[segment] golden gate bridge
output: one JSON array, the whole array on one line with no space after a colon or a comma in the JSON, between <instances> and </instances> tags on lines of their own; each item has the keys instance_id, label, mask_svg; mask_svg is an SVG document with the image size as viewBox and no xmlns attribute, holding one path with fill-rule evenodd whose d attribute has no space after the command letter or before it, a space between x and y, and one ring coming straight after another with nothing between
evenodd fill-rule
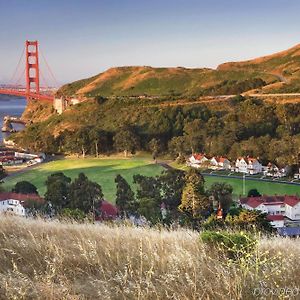
<instances>
[{"instance_id":1,"label":"golden gate bridge","mask_svg":"<svg viewBox=\"0 0 300 300\"><path fill-rule=\"evenodd\" d=\"M0 88L0 94L17 96L24 97L28 100L33 99L43 101L54 101L54 93L49 92L49 88L40 88L40 76L43 76L40 72L39 50L39 46L38 41L28 41L28 39L25 43L25 48L23 51L14 74L11 80L14 78L21 63L25 51L25 86L23 86L18 83L21 78L19 78L15 84L11 82L6 85L2 85ZM44 57L43 57L51 75L55 79L51 70L47 62ZM20 75L24 76L24 72Z\"/></svg>"}]
</instances>

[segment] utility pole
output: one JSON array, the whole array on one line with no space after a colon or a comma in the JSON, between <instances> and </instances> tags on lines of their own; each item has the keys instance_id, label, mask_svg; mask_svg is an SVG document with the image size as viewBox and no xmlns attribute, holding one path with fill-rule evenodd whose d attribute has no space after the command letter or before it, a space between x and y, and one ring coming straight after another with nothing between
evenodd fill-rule
<instances>
[{"instance_id":1,"label":"utility pole","mask_svg":"<svg viewBox=\"0 0 300 300\"><path fill-rule=\"evenodd\" d=\"M246 193L246 185L245 178L246 174L243 174L243 194L245 197Z\"/></svg>"}]
</instances>

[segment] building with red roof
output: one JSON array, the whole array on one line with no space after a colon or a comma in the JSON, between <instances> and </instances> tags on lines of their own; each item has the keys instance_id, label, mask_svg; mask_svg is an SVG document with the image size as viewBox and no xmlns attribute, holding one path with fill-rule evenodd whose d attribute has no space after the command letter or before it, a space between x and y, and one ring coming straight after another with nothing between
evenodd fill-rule
<instances>
[{"instance_id":1,"label":"building with red roof","mask_svg":"<svg viewBox=\"0 0 300 300\"><path fill-rule=\"evenodd\" d=\"M39 196L35 194L22 194L10 192L2 192L4 193L0 193L0 212L3 213L7 213L21 216L25 216L25 209L30 200L31 201L44 202L44 199Z\"/></svg>"},{"instance_id":2,"label":"building with red roof","mask_svg":"<svg viewBox=\"0 0 300 300\"><path fill-rule=\"evenodd\" d=\"M189 159L189 161L191 165L196 167L197 166L206 162L209 161L209 157L206 155L202 153L196 153L192 155Z\"/></svg>"},{"instance_id":3,"label":"building with red roof","mask_svg":"<svg viewBox=\"0 0 300 300\"><path fill-rule=\"evenodd\" d=\"M257 174L262 173L263 169L262 165L257 158L253 158L248 156L246 157L240 157L236 159L234 171L237 172L253 175L253 174Z\"/></svg>"},{"instance_id":4,"label":"building with red roof","mask_svg":"<svg viewBox=\"0 0 300 300\"><path fill-rule=\"evenodd\" d=\"M250 210L258 210L264 213L268 213L269 218L274 219L273 221L277 221L282 223L282 217L284 217L294 221L300 220L300 198L297 196L293 196L289 195L281 196L276 195L272 196L268 196L264 195L265 196L254 197L250 197L240 198L240 205L244 208Z\"/></svg>"},{"instance_id":5,"label":"building with red roof","mask_svg":"<svg viewBox=\"0 0 300 300\"><path fill-rule=\"evenodd\" d=\"M217 167L218 168L227 169L228 171L231 167L231 163L229 159L225 157L221 156L216 156L214 157L213 157L210 161L212 165Z\"/></svg>"}]
</instances>

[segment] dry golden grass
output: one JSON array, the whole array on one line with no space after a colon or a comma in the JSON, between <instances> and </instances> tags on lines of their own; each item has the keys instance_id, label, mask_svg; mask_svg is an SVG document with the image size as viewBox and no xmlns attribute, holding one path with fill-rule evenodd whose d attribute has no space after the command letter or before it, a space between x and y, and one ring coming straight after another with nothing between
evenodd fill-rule
<instances>
[{"instance_id":1,"label":"dry golden grass","mask_svg":"<svg viewBox=\"0 0 300 300\"><path fill-rule=\"evenodd\" d=\"M292 240L279 238L261 239L255 252L235 261L230 261L222 258L222 254L211 251L200 242L198 233L182 229L171 231L155 229L146 229L123 226L114 227L105 225L59 223L0 216L0 299L253 299L253 289L259 286L259 280L270 287L295 287L299 286L300 270L300 240Z\"/></svg>"}]
</instances>

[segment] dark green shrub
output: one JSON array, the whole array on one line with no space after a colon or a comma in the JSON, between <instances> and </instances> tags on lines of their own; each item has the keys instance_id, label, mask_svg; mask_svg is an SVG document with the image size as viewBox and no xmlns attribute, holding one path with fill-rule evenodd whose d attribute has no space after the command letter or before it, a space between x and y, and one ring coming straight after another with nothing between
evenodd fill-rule
<instances>
[{"instance_id":1,"label":"dark green shrub","mask_svg":"<svg viewBox=\"0 0 300 300\"><path fill-rule=\"evenodd\" d=\"M216 250L222 254L225 254L227 257L235 259L244 256L246 256L253 251L256 244L256 239L252 236L248 234L241 232L232 232L234 233L223 231L218 232L214 231L204 231L199 235L203 243Z\"/></svg>"}]
</instances>

